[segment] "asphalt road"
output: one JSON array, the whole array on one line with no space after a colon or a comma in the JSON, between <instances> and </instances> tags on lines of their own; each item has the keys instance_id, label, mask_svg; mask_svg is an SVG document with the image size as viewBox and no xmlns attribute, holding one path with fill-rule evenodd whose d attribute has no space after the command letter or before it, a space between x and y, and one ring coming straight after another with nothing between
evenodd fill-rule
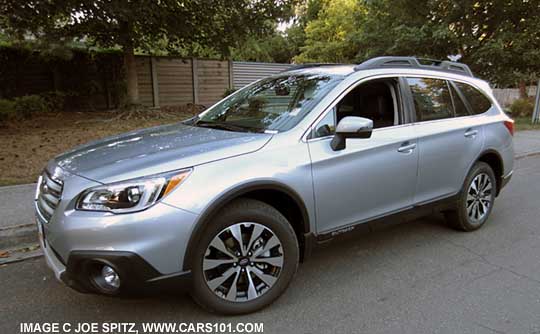
<instances>
[{"instance_id":1,"label":"asphalt road","mask_svg":"<svg viewBox=\"0 0 540 334\"><path fill-rule=\"evenodd\" d=\"M264 333L536 333L540 333L540 156L518 160L514 178L498 199L491 218L483 229L472 233L457 232L446 227L440 217L434 216L426 219L388 227L373 233L352 236L325 245L315 251L313 258L302 266L288 291L273 305L255 314L237 317L221 317L205 313L187 297L174 295L128 298L123 299L79 294L57 283L40 258L0 267L0 333L17 333L20 322L187 322L264 322Z\"/></svg>"}]
</instances>

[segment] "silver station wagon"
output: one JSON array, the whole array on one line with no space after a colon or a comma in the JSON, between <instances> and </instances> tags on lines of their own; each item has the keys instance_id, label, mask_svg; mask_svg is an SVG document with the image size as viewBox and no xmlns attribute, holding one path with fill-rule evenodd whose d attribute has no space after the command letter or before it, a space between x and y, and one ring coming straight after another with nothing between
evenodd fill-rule
<instances>
[{"instance_id":1,"label":"silver station wagon","mask_svg":"<svg viewBox=\"0 0 540 334\"><path fill-rule=\"evenodd\" d=\"M131 132L80 146L51 160L40 177L35 199L37 220L46 261L59 280L78 291L114 295L151 289L188 290L197 302L209 311L227 314L250 313L269 304L283 293L293 278L300 262L305 261L314 245L355 229L361 225L407 220L437 211L444 213L449 223L459 230L472 231L486 224L496 198L513 174L513 121L501 110L487 83L474 77L467 65L445 61L426 61L409 57L380 57L355 65L303 65L258 81L236 92L195 117L184 122Z\"/></svg>"}]
</instances>

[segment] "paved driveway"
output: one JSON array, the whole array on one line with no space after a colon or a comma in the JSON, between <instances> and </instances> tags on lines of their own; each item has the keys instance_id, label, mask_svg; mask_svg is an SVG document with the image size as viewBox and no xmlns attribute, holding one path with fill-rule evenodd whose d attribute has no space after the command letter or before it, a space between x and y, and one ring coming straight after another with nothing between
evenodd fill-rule
<instances>
[{"instance_id":1,"label":"paved driveway","mask_svg":"<svg viewBox=\"0 0 540 334\"><path fill-rule=\"evenodd\" d=\"M540 156L518 160L514 179L497 200L491 219L483 229L472 233L457 232L447 228L438 216L386 228L370 234L353 235L316 250L312 259L303 265L288 291L275 303L268 308L255 314L228 318L207 314L187 297L174 295L118 299L101 296L78 294L57 283L41 258L0 267L1 299L0 333L18 333L19 322L81 322L161 321L174 322L264 322L264 333L484 333L539 333L540 327Z\"/></svg>"}]
</instances>

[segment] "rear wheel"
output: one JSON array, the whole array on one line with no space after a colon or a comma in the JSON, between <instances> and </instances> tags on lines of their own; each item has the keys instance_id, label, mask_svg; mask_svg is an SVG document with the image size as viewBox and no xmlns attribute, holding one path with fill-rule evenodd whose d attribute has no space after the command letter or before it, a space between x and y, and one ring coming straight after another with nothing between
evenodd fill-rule
<instances>
[{"instance_id":1,"label":"rear wheel","mask_svg":"<svg viewBox=\"0 0 540 334\"><path fill-rule=\"evenodd\" d=\"M448 222L455 228L465 231L472 231L481 227L487 220L492 210L496 193L496 180L495 175L492 169L487 163L481 162L477 162L470 171L465 181L463 189L456 204L456 209L445 213Z\"/></svg>"},{"instance_id":2,"label":"rear wheel","mask_svg":"<svg viewBox=\"0 0 540 334\"><path fill-rule=\"evenodd\" d=\"M198 245L192 266L194 285L193 297L202 306L210 311L226 314L239 314L253 312L269 304L282 294L294 276L299 262L299 249L295 232L285 217L274 208L262 202L249 199L242 199L232 203L222 210L206 229Z\"/></svg>"}]
</instances>

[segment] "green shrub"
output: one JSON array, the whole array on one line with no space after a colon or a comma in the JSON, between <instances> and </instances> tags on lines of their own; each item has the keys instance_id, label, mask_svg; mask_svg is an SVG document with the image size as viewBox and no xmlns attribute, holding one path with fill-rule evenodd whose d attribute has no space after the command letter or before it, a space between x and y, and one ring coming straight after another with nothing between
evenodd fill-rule
<instances>
[{"instance_id":1,"label":"green shrub","mask_svg":"<svg viewBox=\"0 0 540 334\"><path fill-rule=\"evenodd\" d=\"M534 106L534 102L530 99L525 99L521 98L516 100L511 104L510 109L510 110L512 117L531 117L533 112Z\"/></svg>"},{"instance_id":2,"label":"green shrub","mask_svg":"<svg viewBox=\"0 0 540 334\"><path fill-rule=\"evenodd\" d=\"M4 122L10 119L14 118L15 112L15 107L14 109L15 104L14 101L9 100L5 99L0 99L0 123Z\"/></svg>"},{"instance_id":3,"label":"green shrub","mask_svg":"<svg viewBox=\"0 0 540 334\"><path fill-rule=\"evenodd\" d=\"M64 109L66 98L66 94L58 91L52 91L54 92L49 92L38 95L29 95L16 98L12 100L4 99L0 99L0 122L4 122L11 119L15 119L17 120L29 118L33 115L46 112L63 111Z\"/></svg>"},{"instance_id":4,"label":"green shrub","mask_svg":"<svg viewBox=\"0 0 540 334\"><path fill-rule=\"evenodd\" d=\"M66 98L67 94L63 92L57 91L50 91L52 92L48 92L40 94L40 95L43 99L45 104L45 111L50 112L55 112L64 111L65 107Z\"/></svg>"},{"instance_id":5,"label":"green shrub","mask_svg":"<svg viewBox=\"0 0 540 334\"><path fill-rule=\"evenodd\" d=\"M47 111L47 104L44 98L38 95L26 95L28 96L19 97L14 99L15 107L15 113L17 118L28 118L35 114L42 113Z\"/></svg>"}]
</instances>

